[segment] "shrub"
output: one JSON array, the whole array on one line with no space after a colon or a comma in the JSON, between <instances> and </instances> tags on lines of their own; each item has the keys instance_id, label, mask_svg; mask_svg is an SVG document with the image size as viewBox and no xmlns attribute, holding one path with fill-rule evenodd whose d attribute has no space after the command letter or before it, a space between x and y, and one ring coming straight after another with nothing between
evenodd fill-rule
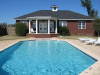
<instances>
[{"instance_id":1,"label":"shrub","mask_svg":"<svg viewBox=\"0 0 100 75\"><path fill-rule=\"evenodd\" d=\"M68 27L64 26L65 27L59 26L58 31L60 34L61 35L65 36L66 35L70 35Z\"/></svg>"},{"instance_id":2,"label":"shrub","mask_svg":"<svg viewBox=\"0 0 100 75\"><path fill-rule=\"evenodd\" d=\"M94 25L95 35L96 35L100 36L100 18L99 18L94 21Z\"/></svg>"},{"instance_id":3,"label":"shrub","mask_svg":"<svg viewBox=\"0 0 100 75\"><path fill-rule=\"evenodd\" d=\"M15 26L16 27L15 30L16 31L16 35L21 36L25 36L27 32L27 28L28 29L26 25L27 24L21 23L16 23Z\"/></svg>"}]
</instances>

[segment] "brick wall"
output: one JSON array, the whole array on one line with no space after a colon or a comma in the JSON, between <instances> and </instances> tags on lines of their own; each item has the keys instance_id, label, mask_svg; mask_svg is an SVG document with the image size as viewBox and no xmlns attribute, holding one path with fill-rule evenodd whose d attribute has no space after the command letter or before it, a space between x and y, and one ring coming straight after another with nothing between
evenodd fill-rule
<instances>
[{"instance_id":1,"label":"brick wall","mask_svg":"<svg viewBox=\"0 0 100 75\"><path fill-rule=\"evenodd\" d=\"M71 34L72 35L86 35L93 36L94 35L93 22L91 21L86 21L86 29L78 29L78 25L77 27L78 23L78 21L68 21L68 27Z\"/></svg>"},{"instance_id":2,"label":"brick wall","mask_svg":"<svg viewBox=\"0 0 100 75\"><path fill-rule=\"evenodd\" d=\"M73 35L86 35L93 36L94 35L93 22L91 21L86 21L86 29L78 29L78 25L77 27L78 23L78 21L75 21L71 20L73 21L69 20L71 21L67 21L67 25L72 36ZM18 20L16 20L16 23L21 22ZM28 26L28 25L27 24L27 26Z\"/></svg>"},{"instance_id":3,"label":"brick wall","mask_svg":"<svg viewBox=\"0 0 100 75\"><path fill-rule=\"evenodd\" d=\"M27 34L28 37L32 37L39 38L46 38L57 37L59 35L57 34Z\"/></svg>"}]
</instances>

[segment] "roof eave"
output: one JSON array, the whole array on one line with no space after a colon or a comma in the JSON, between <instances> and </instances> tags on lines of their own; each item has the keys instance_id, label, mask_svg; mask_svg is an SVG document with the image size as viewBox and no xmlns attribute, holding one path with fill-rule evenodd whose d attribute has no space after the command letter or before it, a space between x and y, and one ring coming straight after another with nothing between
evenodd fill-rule
<instances>
[{"instance_id":1,"label":"roof eave","mask_svg":"<svg viewBox=\"0 0 100 75\"><path fill-rule=\"evenodd\" d=\"M96 20L94 19L57 19L60 20ZM26 20L33 19L37 19L35 18L30 17L32 18L28 18L18 19L18 18L14 20ZM47 19L51 19L49 18L44 18Z\"/></svg>"},{"instance_id":2,"label":"roof eave","mask_svg":"<svg viewBox=\"0 0 100 75\"><path fill-rule=\"evenodd\" d=\"M94 19L58 19L61 20L96 20Z\"/></svg>"}]
</instances>

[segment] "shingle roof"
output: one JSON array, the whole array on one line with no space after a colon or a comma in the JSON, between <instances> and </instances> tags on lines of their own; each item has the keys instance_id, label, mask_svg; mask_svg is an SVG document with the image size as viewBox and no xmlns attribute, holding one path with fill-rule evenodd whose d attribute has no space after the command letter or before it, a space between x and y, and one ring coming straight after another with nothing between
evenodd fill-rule
<instances>
[{"instance_id":1,"label":"shingle roof","mask_svg":"<svg viewBox=\"0 0 100 75\"><path fill-rule=\"evenodd\" d=\"M83 14L78 13L71 11L64 10L60 10L56 12L54 12L50 10L41 10L34 12L21 16L14 18L17 19L24 19L28 17L42 16L47 16L56 17L60 19L93 19L91 17L83 15Z\"/></svg>"}]
</instances>

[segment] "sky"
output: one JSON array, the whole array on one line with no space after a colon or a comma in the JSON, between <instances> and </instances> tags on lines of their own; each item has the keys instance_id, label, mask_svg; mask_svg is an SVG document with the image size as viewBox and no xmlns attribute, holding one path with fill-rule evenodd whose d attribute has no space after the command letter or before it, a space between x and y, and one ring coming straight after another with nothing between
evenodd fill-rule
<instances>
[{"instance_id":1,"label":"sky","mask_svg":"<svg viewBox=\"0 0 100 75\"><path fill-rule=\"evenodd\" d=\"M56 5L59 7L59 10L69 10L77 12L82 14L87 15L86 9L81 6L80 0L0 0L0 23L4 23L3 22L10 24L14 24L15 22L14 18L19 16L33 12L39 10L51 10L51 9L50 7L55 4ZM92 2L93 8L97 10L99 14L100 17L100 0L92 0Z\"/></svg>"}]
</instances>

